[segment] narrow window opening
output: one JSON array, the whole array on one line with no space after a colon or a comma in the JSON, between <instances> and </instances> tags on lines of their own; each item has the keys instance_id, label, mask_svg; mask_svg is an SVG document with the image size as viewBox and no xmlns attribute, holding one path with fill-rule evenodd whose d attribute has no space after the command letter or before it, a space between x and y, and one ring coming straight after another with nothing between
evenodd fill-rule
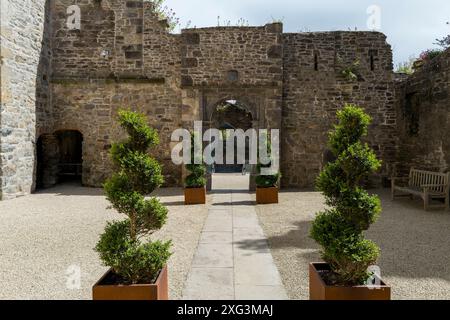
<instances>
[{"instance_id":1,"label":"narrow window opening","mask_svg":"<svg viewBox=\"0 0 450 320\"><path fill-rule=\"evenodd\" d=\"M314 55L314 70L317 71L318 71L318 55L316 52Z\"/></svg>"},{"instance_id":2,"label":"narrow window opening","mask_svg":"<svg viewBox=\"0 0 450 320\"><path fill-rule=\"evenodd\" d=\"M371 71L374 71L375 69L375 58L378 54L378 51L374 49L370 50L369 49L370 66Z\"/></svg>"}]
</instances>

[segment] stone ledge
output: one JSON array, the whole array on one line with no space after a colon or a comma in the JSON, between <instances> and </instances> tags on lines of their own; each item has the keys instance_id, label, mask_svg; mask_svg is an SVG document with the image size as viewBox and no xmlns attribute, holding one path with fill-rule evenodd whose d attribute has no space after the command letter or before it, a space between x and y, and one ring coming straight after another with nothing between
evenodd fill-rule
<instances>
[{"instance_id":1,"label":"stone ledge","mask_svg":"<svg viewBox=\"0 0 450 320\"><path fill-rule=\"evenodd\" d=\"M50 82L53 84L68 85L87 84L96 83L103 83L107 84L120 83L151 84L166 84L166 78L159 78L137 77L126 77L114 78L105 78L93 79L95 78L87 79L80 79L58 78L52 79Z\"/></svg>"}]
</instances>

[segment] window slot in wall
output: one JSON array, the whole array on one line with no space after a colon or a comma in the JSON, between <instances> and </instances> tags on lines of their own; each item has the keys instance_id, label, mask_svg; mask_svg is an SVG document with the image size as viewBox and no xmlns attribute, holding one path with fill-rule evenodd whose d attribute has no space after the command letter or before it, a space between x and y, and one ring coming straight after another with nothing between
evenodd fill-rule
<instances>
[{"instance_id":1,"label":"window slot in wall","mask_svg":"<svg viewBox=\"0 0 450 320\"><path fill-rule=\"evenodd\" d=\"M377 56L377 50L369 50L370 66L371 71L374 71L375 69L375 56Z\"/></svg>"},{"instance_id":2,"label":"window slot in wall","mask_svg":"<svg viewBox=\"0 0 450 320\"><path fill-rule=\"evenodd\" d=\"M318 63L319 65L318 58L318 54L316 51L314 54L314 70L317 71L318 71Z\"/></svg>"}]
</instances>

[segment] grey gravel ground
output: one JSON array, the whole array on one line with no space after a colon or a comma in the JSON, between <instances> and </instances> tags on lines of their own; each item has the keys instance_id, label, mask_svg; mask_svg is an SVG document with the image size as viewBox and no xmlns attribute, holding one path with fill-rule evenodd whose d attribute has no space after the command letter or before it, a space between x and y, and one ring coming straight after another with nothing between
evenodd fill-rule
<instances>
[{"instance_id":1,"label":"grey gravel ground","mask_svg":"<svg viewBox=\"0 0 450 320\"><path fill-rule=\"evenodd\" d=\"M64 185L40 193L0 203L0 299L90 299L92 286L108 268L101 266L97 253L93 249L107 221L123 218L112 210L107 210L108 203L100 190ZM393 288L393 299L450 299L450 213L442 211L423 212L421 201L402 199L390 202L388 190L380 190L384 210L381 218L368 233L368 237L376 241L382 249L382 257L379 262L384 278ZM258 215L271 247L272 253L291 299L308 299L308 262L320 260L317 246L308 236L310 226L316 212L323 209L323 197L318 193L313 192L288 191L280 193L280 205L257 206ZM161 189L158 194L170 210L168 223L154 237L173 240L173 255L169 263L171 299L180 298L207 214L207 206L184 206L182 189ZM76 282L70 281L79 269L81 273L81 281L79 290Z\"/></svg>"},{"instance_id":2,"label":"grey gravel ground","mask_svg":"<svg viewBox=\"0 0 450 320\"><path fill-rule=\"evenodd\" d=\"M450 299L450 212L440 211L425 212L422 208L423 204L418 200L401 199L391 203L388 190L377 190L382 200L383 212L379 221L368 231L367 237L375 241L381 246L382 256L378 264L382 271L382 276L387 283L392 286L393 294L393 299ZM291 299L308 299L308 263L314 261L320 261L318 247L313 240L308 237L310 227L316 213L324 208L322 195L314 192L287 191L280 193L280 205L258 206L257 211L261 224L268 238L275 262L282 276L284 284Z\"/></svg>"},{"instance_id":3,"label":"grey gravel ground","mask_svg":"<svg viewBox=\"0 0 450 320\"><path fill-rule=\"evenodd\" d=\"M68 185L63 185L36 194L0 203L0 299L91 299L91 287L108 268L101 265L97 254L93 249L107 221L121 219L122 216L107 208L108 204L100 189L91 189ZM173 255L169 262L169 291L172 299L180 299L183 288L207 213L207 206L196 206L184 207L182 189L159 189L158 194L169 209L169 218L167 224L154 237L173 240ZM81 273L81 283L78 289L75 275L79 269Z\"/></svg>"}]
</instances>

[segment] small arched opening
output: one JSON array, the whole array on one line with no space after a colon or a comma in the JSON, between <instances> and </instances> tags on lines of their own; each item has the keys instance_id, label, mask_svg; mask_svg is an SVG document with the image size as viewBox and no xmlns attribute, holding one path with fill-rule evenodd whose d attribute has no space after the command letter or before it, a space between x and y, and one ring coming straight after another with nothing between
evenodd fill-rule
<instances>
[{"instance_id":1,"label":"small arched opening","mask_svg":"<svg viewBox=\"0 0 450 320\"><path fill-rule=\"evenodd\" d=\"M82 176L82 152L83 136L80 131L72 130L62 130L54 133L58 141L59 149L58 176L58 182L76 182L81 184Z\"/></svg>"},{"instance_id":2,"label":"small arched opening","mask_svg":"<svg viewBox=\"0 0 450 320\"><path fill-rule=\"evenodd\" d=\"M75 182L81 184L82 174L82 150L83 136L79 131L73 130L61 130L51 134L44 134L39 137L36 144L36 188L37 190L51 187L62 182Z\"/></svg>"},{"instance_id":3,"label":"small arched opening","mask_svg":"<svg viewBox=\"0 0 450 320\"><path fill-rule=\"evenodd\" d=\"M236 130L240 129L245 132L249 129L253 128L253 116L246 105L238 100L229 99L218 102L215 106L211 115L210 123L210 127L221 131L221 137L223 144L223 163L216 163L213 167L213 173L212 189L244 189L248 190L249 186L249 182L250 166L249 162L250 156L250 145L249 138L246 138L245 151L245 164L238 163L238 149L237 139L233 136L228 135L228 130ZM234 150L228 150L227 145L234 144ZM228 162L226 158L235 159L232 163ZM227 156L227 152L233 152L234 156Z\"/></svg>"}]
</instances>

